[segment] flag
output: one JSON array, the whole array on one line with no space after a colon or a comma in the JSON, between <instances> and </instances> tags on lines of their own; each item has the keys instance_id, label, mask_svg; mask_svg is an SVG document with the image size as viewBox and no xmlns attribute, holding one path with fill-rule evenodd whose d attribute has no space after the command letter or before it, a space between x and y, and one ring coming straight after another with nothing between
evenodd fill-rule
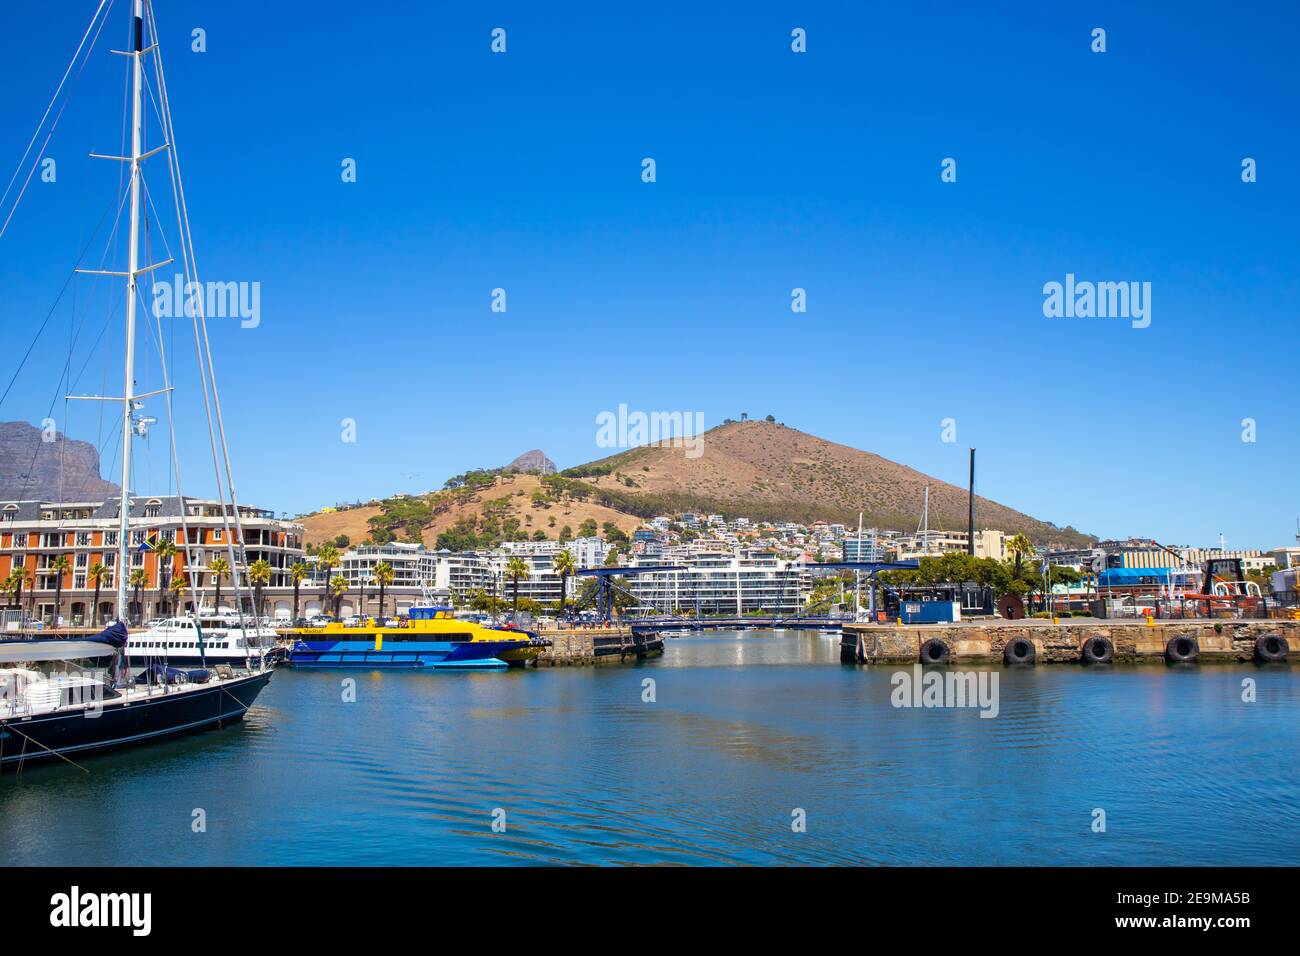
<instances>
[{"instance_id":1,"label":"flag","mask_svg":"<svg viewBox=\"0 0 1300 956\"><path fill-rule=\"evenodd\" d=\"M157 530L146 535L137 549L141 553L153 551L157 540Z\"/></svg>"}]
</instances>

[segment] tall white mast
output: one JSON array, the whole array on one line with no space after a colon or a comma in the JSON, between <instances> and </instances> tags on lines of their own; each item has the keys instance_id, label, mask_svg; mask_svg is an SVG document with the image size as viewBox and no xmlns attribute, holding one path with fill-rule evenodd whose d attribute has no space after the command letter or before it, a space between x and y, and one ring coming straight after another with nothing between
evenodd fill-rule
<instances>
[{"instance_id":1,"label":"tall white mast","mask_svg":"<svg viewBox=\"0 0 1300 956\"><path fill-rule=\"evenodd\" d=\"M142 86L144 25L143 18L143 0L134 0L133 47L130 52L132 76L132 145L130 157L130 214L127 289L127 315L123 401L121 502L119 518L117 585L119 620L126 621L129 564L129 523L132 439L134 408L134 362L139 254L138 246L139 228L142 131Z\"/></svg>"}]
</instances>

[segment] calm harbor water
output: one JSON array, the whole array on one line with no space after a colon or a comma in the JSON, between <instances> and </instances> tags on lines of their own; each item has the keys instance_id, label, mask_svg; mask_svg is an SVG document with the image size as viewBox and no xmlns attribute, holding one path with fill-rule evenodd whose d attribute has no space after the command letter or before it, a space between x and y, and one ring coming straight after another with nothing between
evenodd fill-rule
<instances>
[{"instance_id":1,"label":"calm harbor water","mask_svg":"<svg viewBox=\"0 0 1300 956\"><path fill-rule=\"evenodd\" d=\"M243 725L170 743L81 759L89 774L65 765L39 766L0 776L0 857L6 865L767 864L1295 865L1300 852L1300 669L1210 666L1185 671L1147 665L1089 671L1071 665L995 671L999 676L999 715L983 720L974 709L896 709L890 703L892 666L872 669L839 666L837 638L805 633L753 632L672 639L663 658L638 665L477 674L278 672ZM1241 701L1245 677L1257 681L1256 703ZM1093 808L1106 811L1106 833L1092 832ZM342 702L342 681L356 678L356 701ZM791 831L793 809L806 812L806 833ZM656 702L642 702L644 678L654 678ZM493 811L505 810L506 832L492 832ZM206 813L206 832L191 832L195 809Z\"/></svg>"}]
</instances>

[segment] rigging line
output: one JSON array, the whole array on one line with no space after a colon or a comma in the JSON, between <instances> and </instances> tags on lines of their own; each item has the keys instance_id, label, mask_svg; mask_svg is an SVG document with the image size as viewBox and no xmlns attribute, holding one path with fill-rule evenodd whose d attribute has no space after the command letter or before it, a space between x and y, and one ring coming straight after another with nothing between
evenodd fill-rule
<instances>
[{"instance_id":1,"label":"rigging line","mask_svg":"<svg viewBox=\"0 0 1300 956\"><path fill-rule=\"evenodd\" d=\"M106 3L111 5L112 0L101 0L99 7L92 16L91 20L58 85L22 156L19 161L4 192L0 197L0 207L6 202L15 181L54 105L94 26L96 20L105 7Z\"/></svg>"},{"instance_id":2,"label":"rigging line","mask_svg":"<svg viewBox=\"0 0 1300 956\"><path fill-rule=\"evenodd\" d=\"M230 496L231 507L227 508L214 427L212 400L215 396L215 382L211 383L214 395L209 396L209 377L212 372L211 362L205 368L203 346L200 340L199 322L203 312L203 301L200 295L197 309L188 309L194 329L203 403L205 408L218 502L224 534L241 629L245 629L244 612L244 592L239 571L243 568L246 581L248 570L246 542L233 489ZM188 216L180 173L178 152L161 54L161 46L157 43L156 20L149 4L149 23L164 126L163 137L172 146L168 151L168 166L175 203L183 270L187 280L193 275L197 287L198 276L194 261L192 238L187 228ZM231 512L235 520L239 547L239 558L235 552L235 535L231 535ZM228 479L230 474L228 454L226 460Z\"/></svg>"},{"instance_id":3,"label":"rigging line","mask_svg":"<svg viewBox=\"0 0 1300 956\"><path fill-rule=\"evenodd\" d=\"M42 323L39 327L0 398L0 408L2 408L17 379L67 290L69 285L77 274L75 265L69 272L64 284ZM89 247L112 207L110 203L77 260L78 263L82 261Z\"/></svg>"},{"instance_id":4,"label":"rigging line","mask_svg":"<svg viewBox=\"0 0 1300 956\"><path fill-rule=\"evenodd\" d=\"M47 419L51 416L58 399L59 393L64 391L65 395L65 418L64 437L60 444L60 479L59 488L61 496L65 490L64 488L62 471L63 469L63 461L68 432L67 427L67 416L66 412L67 406L66 392L70 391L72 387L68 380L68 375L70 368L72 356L76 341L79 339L81 326L84 325L84 321L80 324L75 325L76 334L71 337L68 354L65 360L65 366L56 386L47 409ZM32 459L28 471L27 477L24 483L21 494L26 495L28 489L31 485L33 478L34 468L40 449L40 444L34 448ZM76 287L73 285L73 307L70 319L71 322L75 323L76 313L75 307L76 293ZM47 323L57 307L62 298L63 290L61 290L60 294L46 319ZM76 275L75 266L73 272L65 283L64 290L66 290L68 284L71 280ZM106 211L100 222L101 226L108 212ZM92 235L92 242L94 234L98 232L98 225L95 231ZM83 256L85 250L89 245L89 240L87 246L83 248ZM4 400L0 397L0 404ZM44 329L44 322L41 328ZM121 211L119 207L119 217ZM14 375L16 379L17 371ZM38 330L38 338L40 333Z\"/></svg>"},{"instance_id":5,"label":"rigging line","mask_svg":"<svg viewBox=\"0 0 1300 956\"><path fill-rule=\"evenodd\" d=\"M154 318L158 325L158 345L162 371L172 465L176 481L176 493L178 498L181 528L184 539L182 551L183 566L187 566L192 570L196 564L202 565L202 542L194 542L191 537L187 520L188 509L183 490L179 458L177 450L173 409L173 398L170 384L160 316L155 313ZM198 588L193 586L196 611L202 598ZM198 626L198 638L200 642L200 652L204 652L202 629ZM195 543L200 547L195 551Z\"/></svg>"},{"instance_id":6,"label":"rigging line","mask_svg":"<svg viewBox=\"0 0 1300 956\"><path fill-rule=\"evenodd\" d=\"M24 741L30 741L43 749L56 756L85 773L91 773L88 769L77 764L73 761L57 751L50 748L24 733L11 723L6 724L6 729L11 730L24 738Z\"/></svg>"},{"instance_id":7,"label":"rigging line","mask_svg":"<svg viewBox=\"0 0 1300 956\"><path fill-rule=\"evenodd\" d=\"M35 157L21 188L15 199L7 217L0 226L0 238L2 238L18 208L45 151L54 133L71 98L71 94L78 84L89 58L90 53L96 45L101 31L107 18L103 19L91 43L91 47L87 50L74 80L72 89L61 105L36 157Z\"/></svg>"}]
</instances>

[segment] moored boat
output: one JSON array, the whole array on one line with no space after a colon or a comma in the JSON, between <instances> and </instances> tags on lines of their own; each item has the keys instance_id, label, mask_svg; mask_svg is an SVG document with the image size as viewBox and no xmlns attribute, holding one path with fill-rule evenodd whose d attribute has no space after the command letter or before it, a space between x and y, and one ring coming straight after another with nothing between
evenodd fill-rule
<instances>
[{"instance_id":1,"label":"moored boat","mask_svg":"<svg viewBox=\"0 0 1300 956\"><path fill-rule=\"evenodd\" d=\"M272 628L260 626L252 616L242 618L233 610L223 609L219 612L207 612L162 620L145 631L131 635L126 648L128 662L135 667L153 660L163 660L167 665L180 666L227 664L234 666L257 666L263 658L272 663L278 657L277 632Z\"/></svg>"},{"instance_id":2,"label":"moored boat","mask_svg":"<svg viewBox=\"0 0 1300 956\"><path fill-rule=\"evenodd\" d=\"M20 639L0 641L0 767L51 760L87 752L137 744L222 726L241 719L273 674L269 668L237 671L226 666L188 671L155 664L134 678L121 662L127 631L119 622L90 639Z\"/></svg>"},{"instance_id":3,"label":"moored boat","mask_svg":"<svg viewBox=\"0 0 1300 956\"><path fill-rule=\"evenodd\" d=\"M500 670L512 666L524 666L552 643L529 631L494 627L457 619L449 606L412 607L407 621L398 627L380 626L371 618L364 627L349 627L334 622L321 628L304 628L286 658L288 666L302 668L425 669L444 670Z\"/></svg>"}]
</instances>

